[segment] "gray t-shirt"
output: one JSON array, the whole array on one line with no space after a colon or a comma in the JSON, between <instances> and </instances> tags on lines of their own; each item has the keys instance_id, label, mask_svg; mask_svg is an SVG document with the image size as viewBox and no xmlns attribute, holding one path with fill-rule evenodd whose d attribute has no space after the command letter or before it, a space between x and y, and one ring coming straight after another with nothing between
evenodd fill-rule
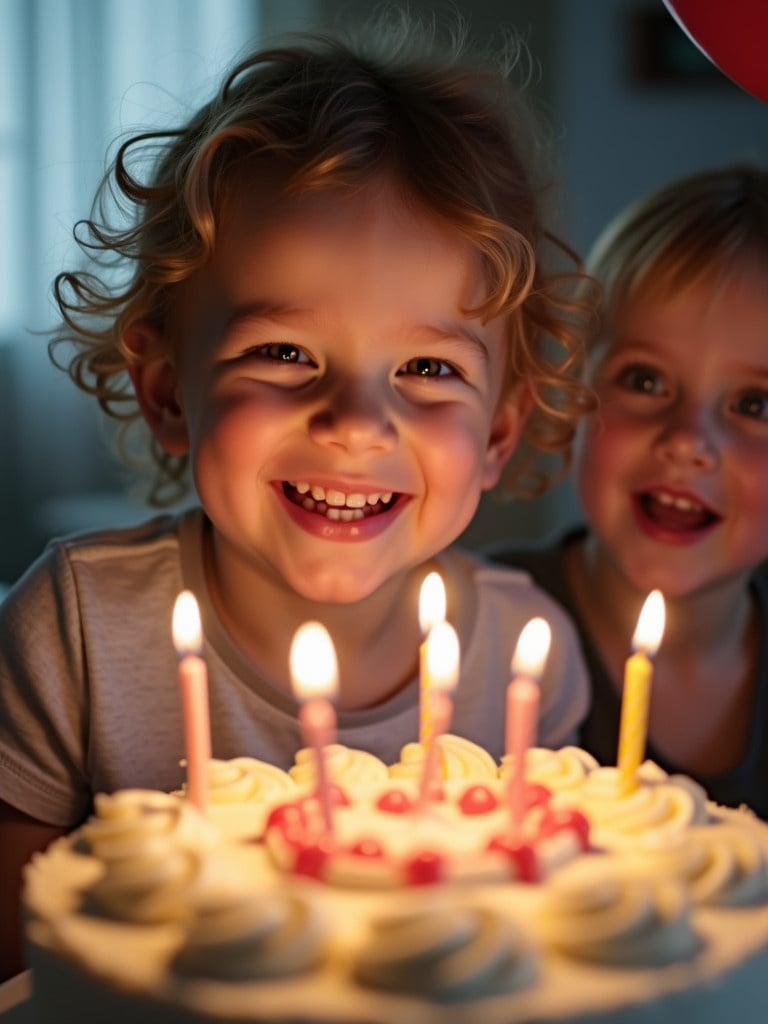
<instances>
[{"instance_id":1,"label":"gray t-shirt","mask_svg":"<svg viewBox=\"0 0 768 1024\"><path fill-rule=\"evenodd\" d=\"M133 786L172 790L183 782L183 730L171 626L173 605L180 589L191 588L200 603L208 671L213 756L220 758L248 755L287 768L302 745L294 697L266 683L226 633L211 604L203 566L203 514L195 508L180 517L162 516L136 527L90 534L54 542L0 603L0 798L39 820L69 829L89 814L94 793ZM476 627L463 649L451 731L479 743L498 759L503 754L506 692L511 656L521 630L530 617L542 614L552 626L552 645L541 687L540 744L555 747L573 738L589 702L587 676L575 631L565 612L524 573L487 563L452 548L438 560L450 575L452 560L462 560L476 591ZM392 697L373 708L338 713L338 742L373 752L389 764L398 759L402 746L418 737L418 681L416 677Z\"/></svg>"}]
</instances>

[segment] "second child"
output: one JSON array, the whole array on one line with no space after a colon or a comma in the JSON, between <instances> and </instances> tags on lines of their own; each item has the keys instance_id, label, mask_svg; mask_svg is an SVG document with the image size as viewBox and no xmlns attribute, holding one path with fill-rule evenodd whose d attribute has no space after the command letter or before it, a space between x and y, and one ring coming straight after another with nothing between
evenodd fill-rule
<instances>
[{"instance_id":1,"label":"second child","mask_svg":"<svg viewBox=\"0 0 768 1024\"><path fill-rule=\"evenodd\" d=\"M604 287L603 324L589 357L588 381L598 394L599 409L581 424L574 462L575 480L586 524L539 551L496 550L496 558L524 567L572 612L579 625L593 685L592 707L581 728L580 741L604 764L616 763L623 669L643 599L654 587L662 590L668 611L664 638L654 663L647 755L670 772L684 772L700 781L715 800L728 805L746 804L768 819L768 586L761 565L768 554L768 174L759 167L735 166L683 178L633 204L608 226L595 244L587 265Z\"/></svg>"}]
</instances>

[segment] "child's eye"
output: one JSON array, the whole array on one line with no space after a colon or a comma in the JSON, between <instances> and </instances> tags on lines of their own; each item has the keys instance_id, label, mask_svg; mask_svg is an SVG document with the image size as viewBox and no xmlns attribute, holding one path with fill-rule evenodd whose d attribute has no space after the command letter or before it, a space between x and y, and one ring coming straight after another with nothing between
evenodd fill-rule
<instances>
[{"instance_id":1,"label":"child's eye","mask_svg":"<svg viewBox=\"0 0 768 1024\"><path fill-rule=\"evenodd\" d=\"M649 395L662 395L664 391L663 383L659 374L649 367L641 366L632 366L623 370L618 379L620 385L631 391Z\"/></svg>"},{"instance_id":2,"label":"child's eye","mask_svg":"<svg viewBox=\"0 0 768 1024\"><path fill-rule=\"evenodd\" d=\"M455 376L457 371L449 364L441 360L431 357L414 357L405 363L403 367L398 371L398 375L411 375L424 378L433 378L449 376Z\"/></svg>"},{"instance_id":3,"label":"child's eye","mask_svg":"<svg viewBox=\"0 0 768 1024\"><path fill-rule=\"evenodd\" d=\"M741 416L757 419L768 419L768 393L760 391L749 391L743 393L736 398L731 407L733 412Z\"/></svg>"},{"instance_id":4,"label":"child's eye","mask_svg":"<svg viewBox=\"0 0 768 1024\"><path fill-rule=\"evenodd\" d=\"M297 364L311 362L304 351L292 343L282 342L276 342L263 345L253 350L254 353L270 361Z\"/></svg>"}]
</instances>

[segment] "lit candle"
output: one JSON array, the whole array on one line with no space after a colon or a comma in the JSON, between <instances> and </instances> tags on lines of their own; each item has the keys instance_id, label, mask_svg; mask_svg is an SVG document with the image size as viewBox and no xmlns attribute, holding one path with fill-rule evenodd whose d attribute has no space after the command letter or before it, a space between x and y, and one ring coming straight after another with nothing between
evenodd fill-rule
<instances>
[{"instance_id":1,"label":"lit candle","mask_svg":"<svg viewBox=\"0 0 768 1024\"><path fill-rule=\"evenodd\" d=\"M430 630L427 638L425 658L430 680L432 713L432 734L426 749L421 778L418 806L422 809L429 800L438 778L439 770L439 737L448 731L453 711L452 694L458 682L460 657L458 637L455 630L449 623L443 621L435 624Z\"/></svg>"},{"instance_id":2,"label":"lit candle","mask_svg":"<svg viewBox=\"0 0 768 1024\"><path fill-rule=\"evenodd\" d=\"M178 676L182 703L188 797L202 812L206 812L208 800L208 765L211 755L210 717L209 710L207 672L205 663L200 655L202 651L202 631L198 604L193 594L186 589L178 595L173 612L172 629L174 645L179 656Z\"/></svg>"},{"instance_id":3,"label":"lit candle","mask_svg":"<svg viewBox=\"0 0 768 1024\"><path fill-rule=\"evenodd\" d=\"M665 624L665 606L661 591L655 590L646 597L632 641L633 653L626 661L623 684L618 753L619 790L622 795L630 792L637 786L637 771L645 755L652 675L652 658L660 646Z\"/></svg>"},{"instance_id":4,"label":"lit candle","mask_svg":"<svg viewBox=\"0 0 768 1024\"><path fill-rule=\"evenodd\" d=\"M338 672L336 654L330 635L323 625L317 622L307 622L298 629L293 639L290 654L290 667L293 690L300 703L299 720L305 745L315 750L316 766L316 792L326 832L332 833L332 805L329 779L325 758L325 747L335 741L336 719L332 701L338 693Z\"/></svg>"},{"instance_id":5,"label":"lit candle","mask_svg":"<svg viewBox=\"0 0 768 1024\"><path fill-rule=\"evenodd\" d=\"M430 572L425 578L421 586L419 602L419 623L423 639L420 646L419 669L420 686L419 691L419 741L423 746L430 743L433 733L432 687L427 659L427 642L430 631L437 623L444 621L446 613L446 598L445 589L441 576L436 572Z\"/></svg>"},{"instance_id":6,"label":"lit candle","mask_svg":"<svg viewBox=\"0 0 768 1024\"><path fill-rule=\"evenodd\" d=\"M551 629L546 621L539 617L530 620L521 632L511 663L511 680L507 688L506 715L506 752L509 758L508 795L511 829L516 833L521 826L525 812L526 760L527 750L535 744L539 710L539 681L543 672L551 643Z\"/></svg>"}]
</instances>

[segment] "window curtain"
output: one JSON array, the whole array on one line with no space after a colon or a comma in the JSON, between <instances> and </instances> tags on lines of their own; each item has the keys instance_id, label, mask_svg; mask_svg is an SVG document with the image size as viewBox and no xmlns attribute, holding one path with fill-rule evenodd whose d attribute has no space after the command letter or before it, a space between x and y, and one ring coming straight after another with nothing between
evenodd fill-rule
<instances>
[{"instance_id":1,"label":"window curtain","mask_svg":"<svg viewBox=\"0 0 768 1024\"><path fill-rule=\"evenodd\" d=\"M101 437L95 400L81 396L63 373L50 366L44 332L55 320L50 283L57 272L79 258L71 236L74 222L89 213L94 191L105 169L107 149L116 138L135 128L165 124L193 109L213 91L222 71L263 31L264 4L256 0L0 0L0 367L0 406L14 415L0 444L0 472L13 488L0 485L0 524L4 529L3 547L15 544L6 531L11 517L21 550L26 550L20 531L33 532L40 507L52 497L100 490L110 486L108 474L112 461Z\"/></svg>"}]
</instances>

